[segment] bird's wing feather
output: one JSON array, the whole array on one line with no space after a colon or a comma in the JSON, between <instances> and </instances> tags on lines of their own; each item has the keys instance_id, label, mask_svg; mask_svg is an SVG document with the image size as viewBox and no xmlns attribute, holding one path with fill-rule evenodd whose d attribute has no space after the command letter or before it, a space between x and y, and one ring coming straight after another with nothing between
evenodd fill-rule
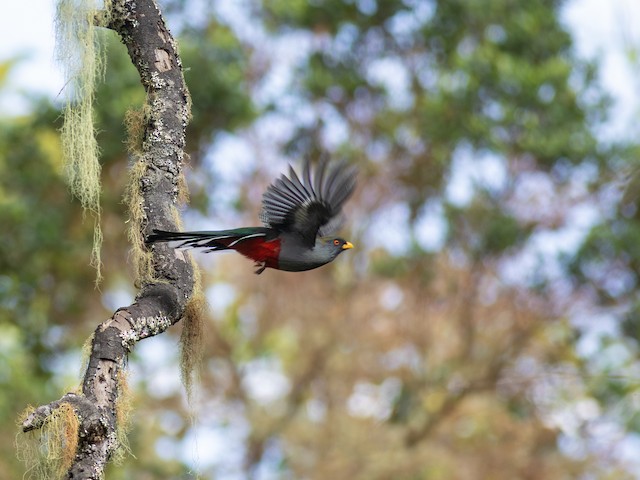
<instances>
[{"instance_id":1,"label":"bird's wing feather","mask_svg":"<svg viewBox=\"0 0 640 480\"><path fill-rule=\"evenodd\" d=\"M291 167L288 176L284 174L269 186L263 196L260 218L265 225L282 231L298 233L308 246L313 246L318 233L322 236L332 234L341 224L341 212L343 204L353 193L356 180L356 170L343 162L337 163L328 169L328 161L324 158L312 174L310 160L305 160L301 179Z\"/></svg>"}]
</instances>

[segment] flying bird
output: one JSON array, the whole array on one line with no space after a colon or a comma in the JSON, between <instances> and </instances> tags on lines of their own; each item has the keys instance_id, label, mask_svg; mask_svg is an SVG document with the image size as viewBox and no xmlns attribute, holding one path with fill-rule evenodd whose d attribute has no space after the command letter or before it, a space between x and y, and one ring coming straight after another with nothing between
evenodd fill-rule
<instances>
[{"instance_id":1,"label":"flying bird","mask_svg":"<svg viewBox=\"0 0 640 480\"><path fill-rule=\"evenodd\" d=\"M332 235L343 223L342 206L353 193L356 182L356 169L342 162L336 163L330 167L326 159L321 161L312 174L309 160L305 160L301 179L290 166L288 176L284 173L269 186L262 197L262 209L259 215L264 227L247 227L228 230L210 231L173 232L154 229L147 239L148 244L159 242L179 242L175 248L204 248L206 252L225 250L234 250L255 262L256 274L260 274L267 268L288 271L304 271L313 269L331 262L343 251L353 248L353 243Z\"/></svg>"}]
</instances>

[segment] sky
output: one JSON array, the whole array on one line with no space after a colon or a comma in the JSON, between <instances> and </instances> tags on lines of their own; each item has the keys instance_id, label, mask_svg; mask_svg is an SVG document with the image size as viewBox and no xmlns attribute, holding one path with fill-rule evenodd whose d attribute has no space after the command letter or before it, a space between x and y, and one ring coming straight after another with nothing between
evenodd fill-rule
<instances>
[{"instance_id":1,"label":"sky","mask_svg":"<svg viewBox=\"0 0 640 480\"><path fill-rule=\"evenodd\" d=\"M36 92L46 94L52 98L56 97L63 85L63 77L61 71L55 64L53 51L55 41L53 19L56 4L51 0L46 0L35 8L32 2L13 1L3 4L3 13L0 17L0 29L2 40L0 44L0 63L11 59L20 58L24 59L9 77L10 95L0 95L0 115L25 113L28 104L21 98L20 92Z\"/></svg>"},{"instance_id":2,"label":"sky","mask_svg":"<svg viewBox=\"0 0 640 480\"><path fill-rule=\"evenodd\" d=\"M623 135L633 129L629 129L640 110L640 97L638 93L640 85L640 66L632 67L625 52L631 45L640 50L640 31L637 27L640 23L640 0L574 0L567 3L563 17L573 34L577 51L584 59L600 55L602 60L600 74L603 84L616 98L616 112L610 126L613 136Z\"/></svg>"}]
</instances>

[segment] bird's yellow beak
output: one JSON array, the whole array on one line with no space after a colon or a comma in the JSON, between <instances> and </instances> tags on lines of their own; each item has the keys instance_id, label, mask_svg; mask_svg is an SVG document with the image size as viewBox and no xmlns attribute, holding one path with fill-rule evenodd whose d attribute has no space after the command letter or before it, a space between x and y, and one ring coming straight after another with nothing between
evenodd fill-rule
<instances>
[{"instance_id":1,"label":"bird's yellow beak","mask_svg":"<svg viewBox=\"0 0 640 480\"><path fill-rule=\"evenodd\" d=\"M343 250L350 249L354 248L354 245L352 243L347 241L342 247Z\"/></svg>"}]
</instances>

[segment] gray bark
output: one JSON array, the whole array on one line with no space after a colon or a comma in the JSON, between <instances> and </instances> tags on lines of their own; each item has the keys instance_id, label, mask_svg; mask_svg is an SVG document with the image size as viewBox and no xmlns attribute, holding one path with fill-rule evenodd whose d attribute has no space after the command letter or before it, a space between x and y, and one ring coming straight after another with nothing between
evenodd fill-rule
<instances>
[{"instance_id":1,"label":"gray bark","mask_svg":"<svg viewBox=\"0 0 640 480\"><path fill-rule=\"evenodd\" d=\"M194 288L194 274L190 262L181 255L177 255L166 245L156 245L153 249L154 266L159 282L142 285L133 304L118 309L111 318L101 323L95 331L90 358L83 382L81 395L67 394L59 400L40 407L22 423L23 431L40 428L51 414L62 402L71 403L80 420L78 449L73 463L67 475L69 479L102 479L105 467L117 447L116 432L116 402L120 393L118 379L126 365L128 353L139 340L161 333L181 319ZM140 159L146 166L139 184L145 218L141 226L144 237L154 228L175 229L173 207L178 200L179 181L183 164L186 125L190 116L188 94L175 41L168 30L158 6L153 0L114 0L108 26L120 35L139 74L147 95L145 130Z\"/></svg>"}]
</instances>

